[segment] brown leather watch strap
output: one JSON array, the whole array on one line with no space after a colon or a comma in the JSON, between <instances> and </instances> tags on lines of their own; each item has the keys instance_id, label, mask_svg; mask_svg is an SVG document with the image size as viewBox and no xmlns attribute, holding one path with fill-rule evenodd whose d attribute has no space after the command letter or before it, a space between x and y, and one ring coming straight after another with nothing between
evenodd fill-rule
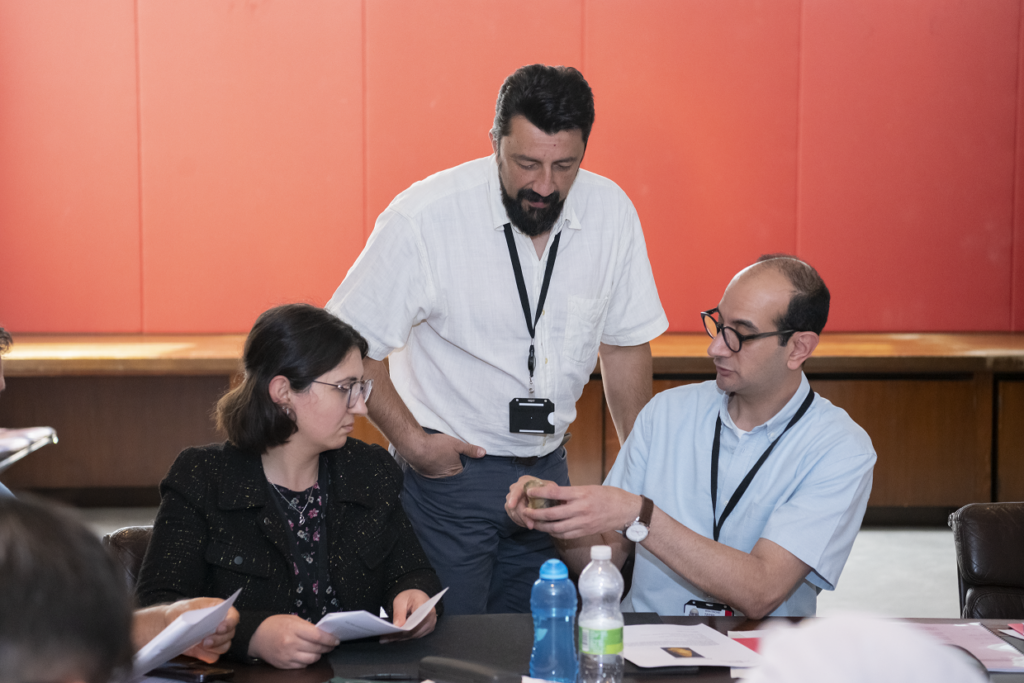
<instances>
[{"instance_id":1,"label":"brown leather watch strap","mask_svg":"<svg viewBox=\"0 0 1024 683\"><path fill-rule=\"evenodd\" d=\"M650 526L653 513L654 504L652 500L641 494L642 502L641 510L638 519L640 523L649 528Z\"/></svg>"}]
</instances>

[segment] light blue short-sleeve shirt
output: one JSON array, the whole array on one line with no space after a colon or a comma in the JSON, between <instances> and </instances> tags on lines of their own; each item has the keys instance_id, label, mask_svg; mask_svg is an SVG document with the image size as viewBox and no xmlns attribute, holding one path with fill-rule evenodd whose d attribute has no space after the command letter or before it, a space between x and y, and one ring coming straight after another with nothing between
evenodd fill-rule
<instances>
[{"instance_id":1,"label":"light blue short-sleeve shirt","mask_svg":"<svg viewBox=\"0 0 1024 683\"><path fill-rule=\"evenodd\" d=\"M817 394L807 412L778 443L722 527L719 542L749 553L760 538L771 540L807 564L812 570L771 616L814 616L818 591L833 590L848 557L866 509L876 457L869 436L842 410ZM799 388L787 405L769 421L746 433L736 427L728 413L728 396L712 381L680 387L657 394L643 410L604 484L647 496L664 512L697 533L713 539L710 465L716 418L722 418L717 501L718 517L745 476L769 446L783 432L811 389L805 375ZM685 614L684 605L688 600L717 601L679 576L639 544L631 590L623 602L623 610L674 615Z\"/></svg>"}]
</instances>

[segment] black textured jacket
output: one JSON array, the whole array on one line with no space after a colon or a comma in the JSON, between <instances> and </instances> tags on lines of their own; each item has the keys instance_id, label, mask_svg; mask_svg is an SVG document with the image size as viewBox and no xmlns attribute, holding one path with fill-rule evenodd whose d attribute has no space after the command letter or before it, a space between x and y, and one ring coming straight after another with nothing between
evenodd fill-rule
<instances>
[{"instance_id":1,"label":"black textured jacket","mask_svg":"<svg viewBox=\"0 0 1024 683\"><path fill-rule=\"evenodd\" d=\"M261 622L271 615L293 613L295 583L287 525L268 496L268 489L260 457L228 443L187 449L179 455L160 487L162 499L136 592L140 607L199 596L226 598L239 588L243 589L235 604L241 616L229 654L246 661L250 639ZM327 516L330 579L343 610L365 610L376 615L383 606L390 616L395 595L407 589L420 589L432 596L440 591L440 582L424 553L401 506L402 471L384 449L349 438L343 448L325 453L330 476Z\"/></svg>"}]
</instances>

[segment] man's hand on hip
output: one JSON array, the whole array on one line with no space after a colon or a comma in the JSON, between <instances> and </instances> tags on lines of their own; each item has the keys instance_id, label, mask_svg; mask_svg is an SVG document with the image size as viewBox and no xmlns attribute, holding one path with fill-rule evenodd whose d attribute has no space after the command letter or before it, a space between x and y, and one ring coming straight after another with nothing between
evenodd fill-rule
<instances>
[{"instance_id":1,"label":"man's hand on hip","mask_svg":"<svg viewBox=\"0 0 1024 683\"><path fill-rule=\"evenodd\" d=\"M463 470L459 454L474 458L482 458L486 451L481 447L469 444L453 437L439 433L431 434L424 432L421 440L418 441L414 452L399 451L401 455L419 475L429 478L438 478L454 476Z\"/></svg>"}]
</instances>

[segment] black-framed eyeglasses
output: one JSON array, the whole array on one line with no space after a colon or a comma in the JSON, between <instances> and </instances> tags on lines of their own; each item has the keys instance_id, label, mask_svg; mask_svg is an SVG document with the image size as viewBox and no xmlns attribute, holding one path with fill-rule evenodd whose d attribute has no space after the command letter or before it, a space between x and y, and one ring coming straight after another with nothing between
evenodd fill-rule
<instances>
[{"instance_id":1,"label":"black-framed eyeglasses","mask_svg":"<svg viewBox=\"0 0 1024 683\"><path fill-rule=\"evenodd\" d=\"M346 404L348 409L354 408L358 401L358 397L362 395L364 403L368 401L372 392L373 382L372 378L367 380L355 381L348 384L337 384L313 380L313 383L321 384L333 387L346 396Z\"/></svg>"},{"instance_id":2,"label":"black-framed eyeglasses","mask_svg":"<svg viewBox=\"0 0 1024 683\"><path fill-rule=\"evenodd\" d=\"M744 342L761 338L794 333L797 330L781 330L747 335L743 335L733 328L721 324L714 316L719 311L717 307L700 313L706 333L714 340L720 332L728 349L734 353L738 353L741 349Z\"/></svg>"}]
</instances>

